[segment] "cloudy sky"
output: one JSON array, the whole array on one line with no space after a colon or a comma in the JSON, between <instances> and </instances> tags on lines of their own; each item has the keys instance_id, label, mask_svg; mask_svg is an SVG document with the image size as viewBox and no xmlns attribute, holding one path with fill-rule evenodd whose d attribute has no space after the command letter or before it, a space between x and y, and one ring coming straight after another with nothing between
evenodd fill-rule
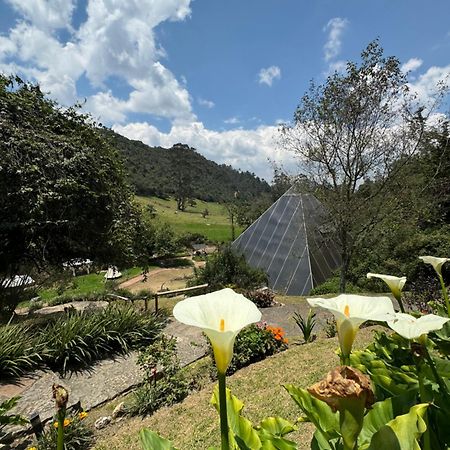
<instances>
[{"instance_id":1,"label":"cloudy sky","mask_svg":"<svg viewBox=\"0 0 450 450\"><path fill-rule=\"evenodd\" d=\"M254 172L270 181L273 172L268 160L284 163L292 172L291 159L276 143L278 123L291 120L296 106L312 78L321 83L332 70L341 70L346 59L357 60L362 49L374 38L379 37L387 55L395 55L402 61L404 70L410 72L411 82L421 96L426 97L437 80L450 73L450 2L446 0L380 0L369 2L357 0L74 0L0 0L0 72L19 74L26 79L39 82L45 92L65 106L85 100L85 107L95 118L123 135L153 145L168 147L177 142L186 143L214 161Z\"/></svg>"}]
</instances>

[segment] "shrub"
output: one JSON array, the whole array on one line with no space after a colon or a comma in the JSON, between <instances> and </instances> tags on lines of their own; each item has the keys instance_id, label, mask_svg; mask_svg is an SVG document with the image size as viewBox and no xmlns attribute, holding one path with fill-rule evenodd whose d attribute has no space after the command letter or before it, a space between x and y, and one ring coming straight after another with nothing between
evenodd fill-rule
<instances>
[{"instance_id":1,"label":"shrub","mask_svg":"<svg viewBox=\"0 0 450 450\"><path fill-rule=\"evenodd\" d=\"M303 337L305 343L309 343L313 341L316 337L313 331L316 325L316 319L315 321L316 314L310 308L308 315L306 319L299 313L295 313L293 317L296 323L299 327L302 333Z\"/></svg>"},{"instance_id":2,"label":"shrub","mask_svg":"<svg viewBox=\"0 0 450 450\"><path fill-rule=\"evenodd\" d=\"M208 257L204 268L195 268L195 278L189 284L194 285L208 283L211 290L218 290L228 286L249 290L261 287L266 285L268 280L266 274L262 270L253 268L248 265L243 255L239 255L234 252L228 244L222 248L216 253Z\"/></svg>"},{"instance_id":3,"label":"shrub","mask_svg":"<svg viewBox=\"0 0 450 450\"><path fill-rule=\"evenodd\" d=\"M189 391L189 384L184 374L180 367L176 349L176 340L173 338L169 339L163 336L159 340L155 342L142 352L138 360L138 364L143 368L145 372L143 385L134 392L131 403L127 408L128 413L132 415L139 415L143 416L151 414L163 406L169 406L182 400L186 397Z\"/></svg>"},{"instance_id":4,"label":"shrub","mask_svg":"<svg viewBox=\"0 0 450 450\"><path fill-rule=\"evenodd\" d=\"M280 327L274 327L268 326L264 322L256 325L251 325L241 331L236 338L234 347L233 357L226 374L230 375L239 369L255 362L260 361L287 348L288 341L285 337L284 330ZM216 376L214 365L213 368L212 376ZM212 348L210 348L210 353L212 358Z\"/></svg>"},{"instance_id":5,"label":"shrub","mask_svg":"<svg viewBox=\"0 0 450 450\"><path fill-rule=\"evenodd\" d=\"M178 238L178 243L179 247L182 247L189 248L194 244L203 244L206 242L206 238L204 235L197 233L192 233L188 232L183 234Z\"/></svg>"},{"instance_id":6,"label":"shrub","mask_svg":"<svg viewBox=\"0 0 450 450\"><path fill-rule=\"evenodd\" d=\"M339 294L339 289L340 281L339 276L334 276L321 284L310 290L309 295L318 295L335 294ZM360 288L349 282L347 282L346 287L346 293L359 293L363 291Z\"/></svg>"},{"instance_id":7,"label":"shrub","mask_svg":"<svg viewBox=\"0 0 450 450\"><path fill-rule=\"evenodd\" d=\"M34 369L38 365L41 360L39 352L41 346L36 345L30 326L19 324L13 324L11 325L5 325L0 327L0 378L7 377L18 377L27 371Z\"/></svg>"},{"instance_id":8,"label":"shrub","mask_svg":"<svg viewBox=\"0 0 450 450\"><path fill-rule=\"evenodd\" d=\"M126 353L133 349L138 348L153 342L163 326L163 321L160 316L150 315L141 315L129 306L111 305L102 312L69 312L64 316L51 320L39 334L39 340L45 347L44 354L45 360L49 366L65 372L70 368L84 366L113 353Z\"/></svg>"},{"instance_id":9,"label":"shrub","mask_svg":"<svg viewBox=\"0 0 450 450\"><path fill-rule=\"evenodd\" d=\"M336 321L333 316L333 318L327 318L324 327L325 334L327 338L332 338L336 336L337 334L337 326Z\"/></svg>"},{"instance_id":10,"label":"shrub","mask_svg":"<svg viewBox=\"0 0 450 450\"><path fill-rule=\"evenodd\" d=\"M274 299L275 295L273 291L269 289L257 289L259 290L243 291L243 295L254 303L255 303L258 308L263 308L272 306L274 303Z\"/></svg>"},{"instance_id":11,"label":"shrub","mask_svg":"<svg viewBox=\"0 0 450 450\"><path fill-rule=\"evenodd\" d=\"M83 412L66 417L64 425L64 450L88 450L93 442L93 432L83 423L83 419L87 414ZM57 445L58 423L55 419L39 438L37 443L39 450L55 450Z\"/></svg>"}]
</instances>

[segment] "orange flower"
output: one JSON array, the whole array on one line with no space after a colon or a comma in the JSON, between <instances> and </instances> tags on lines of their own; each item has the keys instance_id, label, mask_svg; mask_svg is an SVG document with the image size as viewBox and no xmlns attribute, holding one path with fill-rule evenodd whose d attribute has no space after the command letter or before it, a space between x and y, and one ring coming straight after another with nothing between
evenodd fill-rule
<instances>
[{"instance_id":1,"label":"orange flower","mask_svg":"<svg viewBox=\"0 0 450 450\"><path fill-rule=\"evenodd\" d=\"M64 421L63 426L66 427L70 425L72 421L69 419L68 418L64 419ZM58 420L57 422L56 420L53 424L54 428L58 428L59 424Z\"/></svg>"},{"instance_id":2,"label":"orange flower","mask_svg":"<svg viewBox=\"0 0 450 450\"><path fill-rule=\"evenodd\" d=\"M288 344L288 340L289 339L285 338L283 339L283 343Z\"/></svg>"},{"instance_id":3,"label":"orange flower","mask_svg":"<svg viewBox=\"0 0 450 450\"><path fill-rule=\"evenodd\" d=\"M88 416L88 413L84 411L83 411L81 412L80 412L78 417L79 417L80 420L82 420Z\"/></svg>"}]
</instances>

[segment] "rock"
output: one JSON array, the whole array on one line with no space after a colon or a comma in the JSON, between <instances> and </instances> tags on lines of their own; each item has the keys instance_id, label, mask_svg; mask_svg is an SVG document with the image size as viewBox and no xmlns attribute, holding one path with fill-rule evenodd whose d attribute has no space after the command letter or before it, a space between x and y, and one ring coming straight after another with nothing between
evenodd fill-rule
<instances>
[{"instance_id":1,"label":"rock","mask_svg":"<svg viewBox=\"0 0 450 450\"><path fill-rule=\"evenodd\" d=\"M111 422L112 418L111 416L105 416L96 420L94 425L96 429L98 429L99 430L104 428Z\"/></svg>"},{"instance_id":2,"label":"rock","mask_svg":"<svg viewBox=\"0 0 450 450\"><path fill-rule=\"evenodd\" d=\"M125 404L124 402L120 402L114 409L112 413L112 419L116 419L117 417L125 414L126 410Z\"/></svg>"}]
</instances>

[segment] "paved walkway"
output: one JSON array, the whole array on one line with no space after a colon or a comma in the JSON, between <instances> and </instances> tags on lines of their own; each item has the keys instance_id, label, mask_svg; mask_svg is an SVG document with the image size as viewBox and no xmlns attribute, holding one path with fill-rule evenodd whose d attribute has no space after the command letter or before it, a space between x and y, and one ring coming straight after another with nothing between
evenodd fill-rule
<instances>
[{"instance_id":1,"label":"paved walkway","mask_svg":"<svg viewBox=\"0 0 450 450\"><path fill-rule=\"evenodd\" d=\"M21 397L14 412L29 416L38 411L42 422L50 419L54 413L54 402L52 398L52 385L56 383L65 386L69 392L69 404L74 406L80 399L83 409L89 410L110 400L138 385L142 380L142 372L136 363L138 355L134 352L126 356L102 361L95 365L91 370L74 373L63 377L52 371L38 371L27 377L23 377L13 384L0 384L0 401L17 395ZM184 366L205 355L207 348L206 340L199 329L182 324L172 319L164 330L166 334L176 337L178 342L178 350L181 363ZM292 318L295 311L305 315L310 308L305 304L299 305L288 305L262 309L262 319L271 325L284 327L288 337L300 335L299 330Z\"/></svg>"}]
</instances>

